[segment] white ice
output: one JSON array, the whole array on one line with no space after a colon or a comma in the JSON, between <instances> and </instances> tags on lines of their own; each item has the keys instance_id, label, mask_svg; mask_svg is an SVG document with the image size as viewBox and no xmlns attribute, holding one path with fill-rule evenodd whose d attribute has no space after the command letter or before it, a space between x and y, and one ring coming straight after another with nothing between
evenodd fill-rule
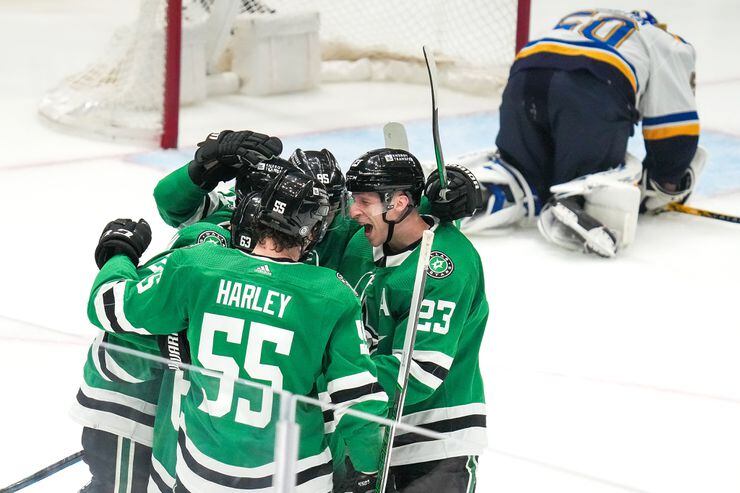
<instances>
[{"instance_id":1,"label":"white ice","mask_svg":"<svg viewBox=\"0 0 740 493\"><path fill-rule=\"evenodd\" d=\"M737 308L739 225L671 213L641 220L635 244L611 262L561 250L545 243L534 230L519 230L474 241L484 259L491 314L481 358L489 407L490 451L481 458L478 492L740 492L740 325ZM228 96L182 112L181 153L161 154L143 146L91 140L62 134L41 124L34 110L43 91L96 57L119 19L134 16L135 5L121 7L112 0L5 0L0 7L0 212L2 274L0 286L0 487L10 483L79 449L80 428L66 416L80 381L86 345L97 331L86 321L85 304L96 269L91 255L104 223L118 216L147 217L154 229L153 253L162 250L172 233L158 217L150 191L174 162L179 163L209 131L226 128L253 128L299 143L323 138L318 132L331 131L337 143L347 130L344 153L359 155L369 144L368 138L350 138L392 119L423 126L429 117L428 87L391 84L330 84L309 93L259 99ZM740 176L737 171L740 142L740 66L738 62L740 5L732 0L696 2L662 0L633 4L620 0L608 5L617 8L647 8L695 46L699 55L697 99L710 157L708 173L715 169L712 187L704 186L692 199L692 205L740 216ZM443 90L441 101L443 124L454 134L455 115L494 113L499 102ZM568 11L598 5L590 1L537 1L532 4L532 37L542 33ZM86 480L85 468L78 464L26 491L76 491ZM496 132L482 127L476 139L491 146Z\"/></svg>"}]
</instances>

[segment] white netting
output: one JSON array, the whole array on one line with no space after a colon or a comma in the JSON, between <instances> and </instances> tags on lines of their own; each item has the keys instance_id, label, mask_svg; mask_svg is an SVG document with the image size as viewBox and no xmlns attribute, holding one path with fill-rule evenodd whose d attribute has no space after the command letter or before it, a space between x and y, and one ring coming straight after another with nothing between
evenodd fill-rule
<instances>
[{"instance_id":1,"label":"white netting","mask_svg":"<svg viewBox=\"0 0 740 493\"><path fill-rule=\"evenodd\" d=\"M81 72L68 77L43 97L39 109L40 113L51 121L97 134L107 135L112 137L153 138L161 132L163 100L164 66L164 33L166 29L165 0L143 0L136 23L132 25L123 26L116 30L98 60Z\"/></svg>"},{"instance_id":2,"label":"white netting","mask_svg":"<svg viewBox=\"0 0 740 493\"><path fill-rule=\"evenodd\" d=\"M433 47L439 67L442 85L470 92L485 93L494 91L502 86L515 50L517 0L433 0L419 1L377 0L370 2L349 2L341 0L310 0L299 2L288 0L267 0L279 12L298 8L318 10L321 16L321 31L322 57L326 63L322 69L323 80L366 79L427 83L427 76L421 47L427 43Z\"/></svg>"},{"instance_id":3,"label":"white netting","mask_svg":"<svg viewBox=\"0 0 740 493\"><path fill-rule=\"evenodd\" d=\"M440 84L468 92L491 93L501 88L514 53L517 0L375 0L371 2L351 2L344 0L234 0L183 0L183 57L189 41L214 28L206 23L211 11L237 1L240 15L266 15L310 10L319 12L323 81L382 80L423 83L427 82L421 46L428 43L433 47L439 67ZM143 0L136 23L117 29L98 60L82 72L68 77L43 97L39 112L48 120L92 134L135 139L156 139L161 135L165 70L166 0ZM229 51L220 64L210 66L229 72ZM201 97L186 99L181 90L181 102L198 101ZM229 28L219 24L220 31ZM206 88L197 88L205 95Z\"/></svg>"}]
</instances>

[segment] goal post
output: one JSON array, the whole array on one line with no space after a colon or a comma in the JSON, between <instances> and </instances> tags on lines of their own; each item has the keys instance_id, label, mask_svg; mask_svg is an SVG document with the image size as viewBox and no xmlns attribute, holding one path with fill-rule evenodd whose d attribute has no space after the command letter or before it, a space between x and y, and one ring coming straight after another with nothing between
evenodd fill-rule
<instances>
[{"instance_id":1,"label":"goal post","mask_svg":"<svg viewBox=\"0 0 740 493\"><path fill-rule=\"evenodd\" d=\"M439 85L478 94L494 94L504 86L514 54L528 41L530 0L375 0L371 2L349 2L345 0L141 0L137 20L116 30L99 58L82 71L67 77L43 96L38 111L44 119L66 129L108 138L143 141L165 148L177 147L180 106L199 103L210 96L238 91L254 96L308 89L320 83L371 80L426 84L426 72L421 46L432 45L439 68Z\"/></svg>"},{"instance_id":2,"label":"goal post","mask_svg":"<svg viewBox=\"0 0 740 493\"><path fill-rule=\"evenodd\" d=\"M163 104L163 121L160 147L164 149L176 148L178 140L179 118L180 92L181 49L182 33L181 29L182 15L182 0L169 0L167 7L167 19L165 61L165 74Z\"/></svg>"}]
</instances>

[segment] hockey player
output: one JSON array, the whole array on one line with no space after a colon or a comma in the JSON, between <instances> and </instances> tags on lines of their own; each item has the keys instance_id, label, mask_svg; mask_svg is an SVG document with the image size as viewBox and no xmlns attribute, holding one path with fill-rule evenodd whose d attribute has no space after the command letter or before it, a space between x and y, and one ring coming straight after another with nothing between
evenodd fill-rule
<instances>
[{"instance_id":1,"label":"hockey player","mask_svg":"<svg viewBox=\"0 0 740 493\"><path fill-rule=\"evenodd\" d=\"M142 352L156 356L167 355L169 351L164 348L179 349L178 337L171 338L170 344L162 337L157 338L135 334L115 334L103 333L92 343L84 366L83 381L71 411L72 418L83 425L82 441L85 460L92 475L92 480L82 491L89 493L117 491L121 493L142 493L146 491L150 473L150 460L154 438L153 427L159 407L160 386L166 373L162 364L137 356L115 350L110 346ZM135 271L137 276L143 282L161 271L169 255L174 249L206 242L227 246L229 231L214 224L200 223L189 226L178 232L167 251L154 257ZM105 229L95 253L96 262L100 268L115 253L124 253L137 262L146 247L149 236L147 224L141 223L138 238L122 241L119 236L136 224L128 219L111 222Z\"/></svg>"},{"instance_id":2,"label":"hockey player","mask_svg":"<svg viewBox=\"0 0 740 493\"><path fill-rule=\"evenodd\" d=\"M488 155L475 172L484 184L488 208L466 224L468 230L510 225L540 214L538 226L546 238L561 245L610 257L633 240L640 200L643 210L658 211L670 202L683 202L693 190L706 155L697 151L699 125L694 94L695 48L667 30L649 13L600 9L575 12L563 18L552 31L526 45L517 55L501 101L499 134L496 139L499 156ZM641 120L647 155L641 165L626 158L627 141ZM642 197L634 184L640 182Z\"/></svg>"},{"instance_id":3,"label":"hockey player","mask_svg":"<svg viewBox=\"0 0 740 493\"><path fill-rule=\"evenodd\" d=\"M289 164L277 158L282 151L282 142L277 138L246 130L235 132L226 130L212 133L199 146L192 161L163 178L155 187L154 196L161 217L168 224L178 228L201 221L227 225L239 193L262 189ZM325 149L318 151L296 149L289 159L289 163L324 184L330 194L330 213L326 235L317 244L307 261L336 270L348 241L361 226L343 214L346 191L344 176L333 154ZM423 210L430 210L444 221L451 221L471 215L480 205L480 187L473 175L463 168L453 166L448 169L448 192L444 200L440 195L440 181L438 173L431 173L428 182L428 203L422 204ZM236 191L221 192L214 190L218 183L231 180L236 176Z\"/></svg>"},{"instance_id":4,"label":"hockey player","mask_svg":"<svg viewBox=\"0 0 740 493\"><path fill-rule=\"evenodd\" d=\"M105 264L94 284L88 308L90 321L109 332L132 331L144 334L167 334L186 330L193 363L208 369L223 371L228 359L229 377L254 378L244 368L256 368L271 387L305 395L311 394L318 374L325 373L333 402L379 415L385 412L387 397L377 385L374 366L357 329L361 310L353 293L330 270L297 262L320 232L328 210L327 194L318 183L298 172L282 174L263 194L258 220L248 225L250 236L258 240L253 253L204 245L172 252L158 277L141 290L130 258L117 254ZM227 379L190 372L192 390L183 402L177 466L178 486L190 491L231 491L270 486L274 470L273 447L276 417L272 391L237 388ZM330 457L323 438L321 410L308 406L298 411L301 434L296 491L331 491ZM376 469L380 443L378 426L344 414L337 423L347 437L352 437L349 453L355 469L371 474ZM143 241L136 224L120 240ZM236 239L240 231L231 231Z\"/></svg>"},{"instance_id":5,"label":"hockey player","mask_svg":"<svg viewBox=\"0 0 740 493\"><path fill-rule=\"evenodd\" d=\"M296 149L289 159L292 164L305 173L321 182L328 190L330 202L330 211L327 220L328 225L327 233L316 245L309 260L319 265L337 270L345 248L354 233L359 229L359 225L348 217L345 210L347 194L344 176L335 158L331 152L325 149L318 151Z\"/></svg>"},{"instance_id":6,"label":"hockey player","mask_svg":"<svg viewBox=\"0 0 740 493\"><path fill-rule=\"evenodd\" d=\"M466 492L474 489L478 455L486 443L484 391L478 360L479 350L488 315L481 259L470 241L450 223L440 223L436 217L420 215L417 209L425 184L421 167L417 159L405 150L378 149L366 153L353 162L346 176L348 189L353 195L349 215L362 226L350 242L339 270L361 296L366 329L371 340L372 356L378 368L378 377L386 392L394 393L399 377L399 365L411 300L411 294L423 231L433 229L435 235L416 337L402 422L450 434L448 440L430 440L412 433L400 433L395 436L389 484L403 492Z\"/></svg>"}]
</instances>

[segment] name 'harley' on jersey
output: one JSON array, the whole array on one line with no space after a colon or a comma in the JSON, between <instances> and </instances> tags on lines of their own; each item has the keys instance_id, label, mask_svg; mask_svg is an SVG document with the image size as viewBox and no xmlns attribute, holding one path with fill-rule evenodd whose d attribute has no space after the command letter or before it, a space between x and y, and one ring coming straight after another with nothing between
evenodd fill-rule
<instances>
[{"instance_id":1,"label":"name 'harley' on jersey","mask_svg":"<svg viewBox=\"0 0 740 493\"><path fill-rule=\"evenodd\" d=\"M216 303L232 307L236 307L261 312L270 315L276 315L275 310L277 310L277 317L282 318L288 305L292 298L291 296L269 289L264 294L262 287L240 282L221 279L219 285L216 299Z\"/></svg>"}]
</instances>

